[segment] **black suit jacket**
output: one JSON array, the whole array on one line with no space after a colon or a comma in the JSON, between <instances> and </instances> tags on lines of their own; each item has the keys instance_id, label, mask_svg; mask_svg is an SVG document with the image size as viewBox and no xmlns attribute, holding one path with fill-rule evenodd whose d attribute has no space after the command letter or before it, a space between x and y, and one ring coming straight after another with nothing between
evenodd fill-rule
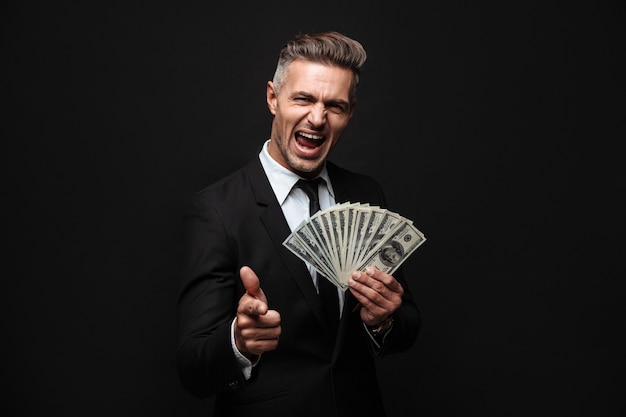
<instances>
[{"instance_id":1,"label":"black suit jacket","mask_svg":"<svg viewBox=\"0 0 626 417\"><path fill-rule=\"evenodd\" d=\"M357 312L351 312L357 302L348 289L336 343L324 324L322 308L310 275L304 263L281 244L291 232L259 161L257 157L246 166L194 195L192 213L187 217L186 262L179 302L179 318L180 340L177 360L181 381L190 392L199 397L216 396L214 416L278 417L329 416L384 416L384 410L376 377L375 358L388 353L406 350L417 337L420 315L399 269L394 275L405 289L403 306L395 313L394 326L381 351L375 351ZM237 273L242 265L248 265L256 272L270 308L280 312L282 331L278 349L263 354L250 379L244 378L231 347L231 323L236 314L238 300L245 291ZM334 189L337 202L364 202L385 207L385 199L379 184L370 177L350 172L327 162L328 172Z\"/></svg>"}]
</instances>

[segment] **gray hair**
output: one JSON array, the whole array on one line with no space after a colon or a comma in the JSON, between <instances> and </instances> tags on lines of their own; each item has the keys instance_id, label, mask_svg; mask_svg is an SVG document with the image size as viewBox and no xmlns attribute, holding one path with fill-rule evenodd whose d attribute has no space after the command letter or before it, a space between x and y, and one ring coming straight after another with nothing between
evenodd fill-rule
<instances>
[{"instance_id":1,"label":"gray hair","mask_svg":"<svg viewBox=\"0 0 626 417\"><path fill-rule=\"evenodd\" d=\"M337 66L351 70L353 74L353 80L349 96L352 101L356 98L356 92L359 81L360 71L366 60L367 54L361 43L342 34L334 31L329 31L312 34L299 34L285 44L281 50L273 80L274 88L277 93L284 82L287 69L292 62L299 59L329 65Z\"/></svg>"}]
</instances>

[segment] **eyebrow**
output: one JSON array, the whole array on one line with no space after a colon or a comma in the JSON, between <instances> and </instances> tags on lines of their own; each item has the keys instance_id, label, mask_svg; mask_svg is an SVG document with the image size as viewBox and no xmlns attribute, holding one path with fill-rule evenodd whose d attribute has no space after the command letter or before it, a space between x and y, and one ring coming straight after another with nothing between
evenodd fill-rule
<instances>
[{"instance_id":1,"label":"eyebrow","mask_svg":"<svg viewBox=\"0 0 626 417\"><path fill-rule=\"evenodd\" d=\"M299 96L304 96L310 98L314 98L316 97L312 94L305 91L294 91L290 96L290 97ZM327 103L342 105L349 106L350 103L348 101L341 99L331 99L324 102Z\"/></svg>"}]
</instances>

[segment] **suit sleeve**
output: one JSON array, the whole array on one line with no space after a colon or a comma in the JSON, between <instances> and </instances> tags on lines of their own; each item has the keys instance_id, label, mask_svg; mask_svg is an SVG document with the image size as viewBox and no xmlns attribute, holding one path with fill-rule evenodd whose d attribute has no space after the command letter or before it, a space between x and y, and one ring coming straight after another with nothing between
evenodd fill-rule
<instances>
[{"instance_id":1,"label":"suit sleeve","mask_svg":"<svg viewBox=\"0 0 626 417\"><path fill-rule=\"evenodd\" d=\"M217 212L208 198L195 194L189 214L185 218L185 229L184 254L182 280L178 302L178 316L179 342L177 354L177 368L182 384L189 392L198 397L205 398L215 393L235 390L247 383L231 348L230 335L230 325L236 313L236 303L239 297L237 264L226 230Z\"/></svg>"},{"instance_id":2,"label":"suit sleeve","mask_svg":"<svg viewBox=\"0 0 626 417\"><path fill-rule=\"evenodd\" d=\"M393 314L394 319L393 326L387 335L382 339L378 341L378 345L371 340L370 346L371 352L376 356L383 356L388 353L401 352L410 348L417 338L421 324L421 315L403 275L402 270L400 268L392 275L398 280L405 290L401 307Z\"/></svg>"}]
</instances>

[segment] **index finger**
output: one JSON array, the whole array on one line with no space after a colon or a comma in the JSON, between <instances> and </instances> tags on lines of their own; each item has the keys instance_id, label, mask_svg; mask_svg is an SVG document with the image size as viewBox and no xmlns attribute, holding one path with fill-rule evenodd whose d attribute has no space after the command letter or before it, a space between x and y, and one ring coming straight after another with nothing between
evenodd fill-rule
<instances>
[{"instance_id":1,"label":"index finger","mask_svg":"<svg viewBox=\"0 0 626 417\"><path fill-rule=\"evenodd\" d=\"M246 293L241 298L237 310L237 312L241 314L252 315L263 315L267 313L268 309L267 304L263 301L253 297Z\"/></svg>"}]
</instances>

